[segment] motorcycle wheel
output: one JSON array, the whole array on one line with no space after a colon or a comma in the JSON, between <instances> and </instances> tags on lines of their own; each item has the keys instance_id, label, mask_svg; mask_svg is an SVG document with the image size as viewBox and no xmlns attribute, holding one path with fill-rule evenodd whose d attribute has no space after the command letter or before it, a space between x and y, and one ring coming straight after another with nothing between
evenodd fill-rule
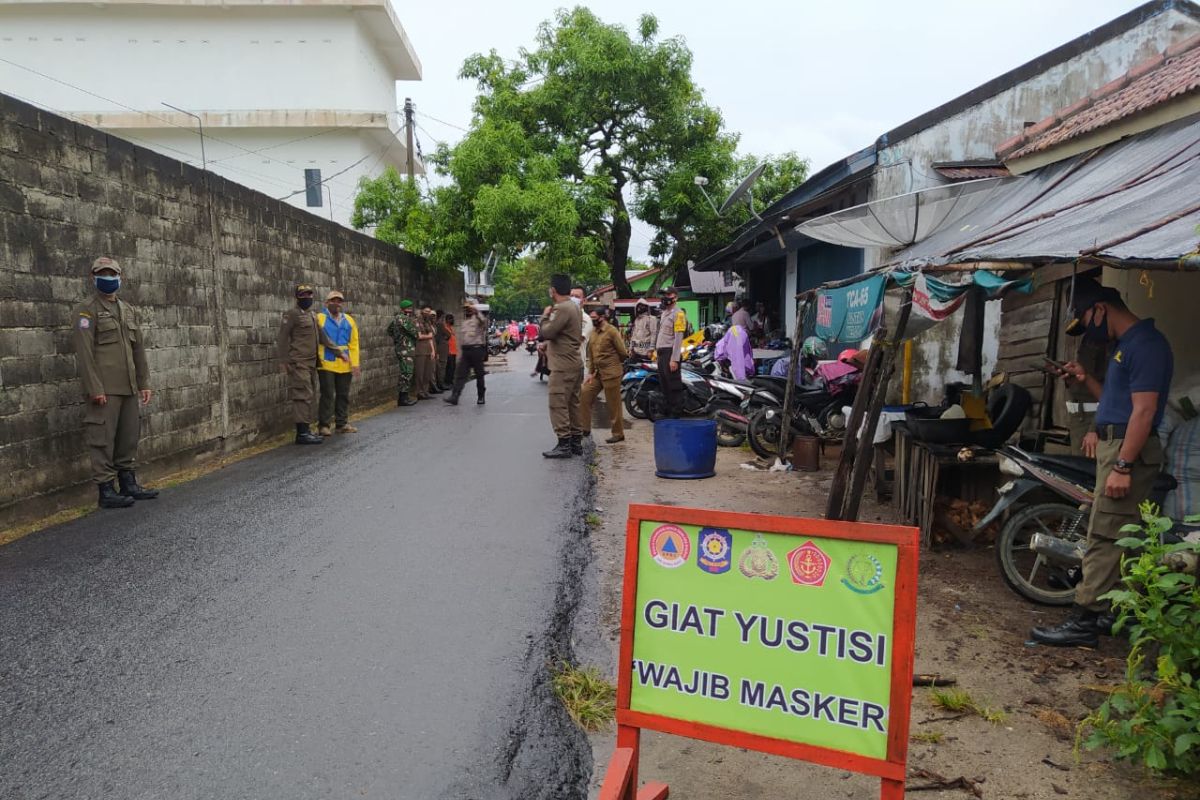
<instances>
[{"instance_id":1,"label":"motorcycle wheel","mask_svg":"<svg viewBox=\"0 0 1200 800\"><path fill-rule=\"evenodd\" d=\"M1029 545L1032 535L1038 532L1047 533L1073 543L1087 537L1088 512L1068 504L1051 502L1033 505L1016 512L999 532L995 545L995 551L1001 574L1007 584L1020 595L1034 602L1045 605L1063 606L1072 604L1081 571L1079 567L1066 567L1047 561L1045 557L1030 550Z\"/></svg>"},{"instance_id":2,"label":"motorcycle wheel","mask_svg":"<svg viewBox=\"0 0 1200 800\"><path fill-rule=\"evenodd\" d=\"M776 414L774 419L768 419L764 408L750 417L747 436L752 449L757 455L765 459L773 459L781 453L779 447L782 428L782 414ZM788 441L784 443L785 452L791 445L791 436L787 436Z\"/></svg>"},{"instance_id":3,"label":"motorcycle wheel","mask_svg":"<svg viewBox=\"0 0 1200 800\"><path fill-rule=\"evenodd\" d=\"M624 395L624 407L631 417L638 419L646 419L646 413L638 402L637 392L629 391Z\"/></svg>"},{"instance_id":4,"label":"motorcycle wheel","mask_svg":"<svg viewBox=\"0 0 1200 800\"><path fill-rule=\"evenodd\" d=\"M746 441L747 433L724 422L718 415L719 407L709 416L717 422L717 428L716 433L718 445L724 447L739 447ZM730 410L737 411L737 407L730 407Z\"/></svg>"}]
</instances>

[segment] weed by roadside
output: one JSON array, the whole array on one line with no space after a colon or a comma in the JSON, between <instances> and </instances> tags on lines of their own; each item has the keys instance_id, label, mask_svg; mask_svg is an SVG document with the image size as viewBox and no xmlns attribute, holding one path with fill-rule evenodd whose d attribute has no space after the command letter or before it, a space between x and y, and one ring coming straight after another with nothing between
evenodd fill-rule
<instances>
[{"instance_id":1,"label":"weed by roadside","mask_svg":"<svg viewBox=\"0 0 1200 800\"><path fill-rule=\"evenodd\" d=\"M992 724L1001 724L1006 718L1005 712L978 703L967 691L959 689L939 689L935 687L930 689L930 698L934 705L953 713L974 714Z\"/></svg>"},{"instance_id":2,"label":"weed by roadside","mask_svg":"<svg viewBox=\"0 0 1200 800\"><path fill-rule=\"evenodd\" d=\"M590 527L597 527L601 525L602 521L600 515L594 512L590 512L585 517L586 524Z\"/></svg>"},{"instance_id":3,"label":"weed by roadside","mask_svg":"<svg viewBox=\"0 0 1200 800\"><path fill-rule=\"evenodd\" d=\"M561 660L554 670L552 680L554 692L573 720L585 731L592 732L602 730L615 718L615 686L600 675L599 671L593 667L581 668Z\"/></svg>"},{"instance_id":4,"label":"weed by roadside","mask_svg":"<svg viewBox=\"0 0 1200 800\"><path fill-rule=\"evenodd\" d=\"M943 742L945 738L945 733L938 731L923 731L911 734L910 740L914 742L929 744L939 744Z\"/></svg>"}]
</instances>

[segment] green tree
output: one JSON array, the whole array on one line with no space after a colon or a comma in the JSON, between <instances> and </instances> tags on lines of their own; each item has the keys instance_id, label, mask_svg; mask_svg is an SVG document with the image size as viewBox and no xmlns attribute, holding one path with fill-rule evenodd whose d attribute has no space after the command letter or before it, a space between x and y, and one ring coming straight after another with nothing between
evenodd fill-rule
<instances>
[{"instance_id":1,"label":"green tree","mask_svg":"<svg viewBox=\"0 0 1200 800\"><path fill-rule=\"evenodd\" d=\"M492 251L505 263L532 254L540 268L585 276L602 267L621 298L633 296L626 280L633 214L657 228L651 254L668 264L664 280L693 257L723 241L750 213L743 205L719 220L693 181L695 175L707 176L711 193L722 196L754 163L752 158L736 156L737 137L723 131L722 115L706 103L691 77L692 54L680 38L658 39L658 21L648 14L640 18L636 32L602 21L585 7L562 10L538 28L534 45L510 62L494 51L467 59L460 74L479 86L470 130L455 147L440 147L430 161L444 184L425 195L391 170L379 179L362 181L353 221L356 227L376 226L376 234L444 266L480 262ZM766 203L803 181L808 163L790 154L771 162L755 195ZM497 281L513 279L513 292L529 267L499 269Z\"/></svg>"}]
</instances>

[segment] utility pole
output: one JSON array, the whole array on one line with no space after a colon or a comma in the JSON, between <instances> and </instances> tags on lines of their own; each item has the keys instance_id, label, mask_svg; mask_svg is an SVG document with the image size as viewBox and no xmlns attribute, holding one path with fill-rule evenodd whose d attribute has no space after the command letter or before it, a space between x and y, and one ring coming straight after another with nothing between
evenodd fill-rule
<instances>
[{"instance_id":1,"label":"utility pole","mask_svg":"<svg viewBox=\"0 0 1200 800\"><path fill-rule=\"evenodd\" d=\"M411 98L405 98L404 112L407 150L406 157L407 175L410 183L414 182L415 178L414 145L414 109Z\"/></svg>"}]
</instances>

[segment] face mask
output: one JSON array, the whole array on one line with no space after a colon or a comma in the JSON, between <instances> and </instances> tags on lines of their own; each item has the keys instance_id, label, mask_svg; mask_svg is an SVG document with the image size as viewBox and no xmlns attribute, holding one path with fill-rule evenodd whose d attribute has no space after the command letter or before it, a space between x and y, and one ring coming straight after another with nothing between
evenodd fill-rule
<instances>
[{"instance_id":1,"label":"face mask","mask_svg":"<svg viewBox=\"0 0 1200 800\"><path fill-rule=\"evenodd\" d=\"M304 310L308 309L313 305L313 300L310 296L310 298L298 298L297 302L299 307Z\"/></svg>"},{"instance_id":2,"label":"face mask","mask_svg":"<svg viewBox=\"0 0 1200 800\"><path fill-rule=\"evenodd\" d=\"M572 296L571 298L572 302L576 304L577 306L581 305L583 299Z\"/></svg>"},{"instance_id":3,"label":"face mask","mask_svg":"<svg viewBox=\"0 0 1200 800\"><path fill-rule=\"evenodd\" d=\"M1083 335L1086 339L1097 342L1107 342L1109 337L1108 333L1107 320L1103 319L1097 320L1100 316L1097 310L1099 306L1092 308L1092 315Z\"/></svg>"},{"instance_id":4,"label":"face mask","mask_svg":"<svg viewBox=\"0 0 1200 800\"><path fill-rule=\"evenodd\" d=\"M104 294L114 294L119 290L121 281L119 276L95 276L95 284L98 291Z\"/></svg>"},{"instance_id":5,"label":"face mask","mask_svg":"<svg viewBox=\"0 0 1200 800\"><path fill-rule=\"evenodd\" d=\"M668 307L674 304L675 299L670 297L664 297L661 302L664 307Z\"/></svg>"}]
</instances>

